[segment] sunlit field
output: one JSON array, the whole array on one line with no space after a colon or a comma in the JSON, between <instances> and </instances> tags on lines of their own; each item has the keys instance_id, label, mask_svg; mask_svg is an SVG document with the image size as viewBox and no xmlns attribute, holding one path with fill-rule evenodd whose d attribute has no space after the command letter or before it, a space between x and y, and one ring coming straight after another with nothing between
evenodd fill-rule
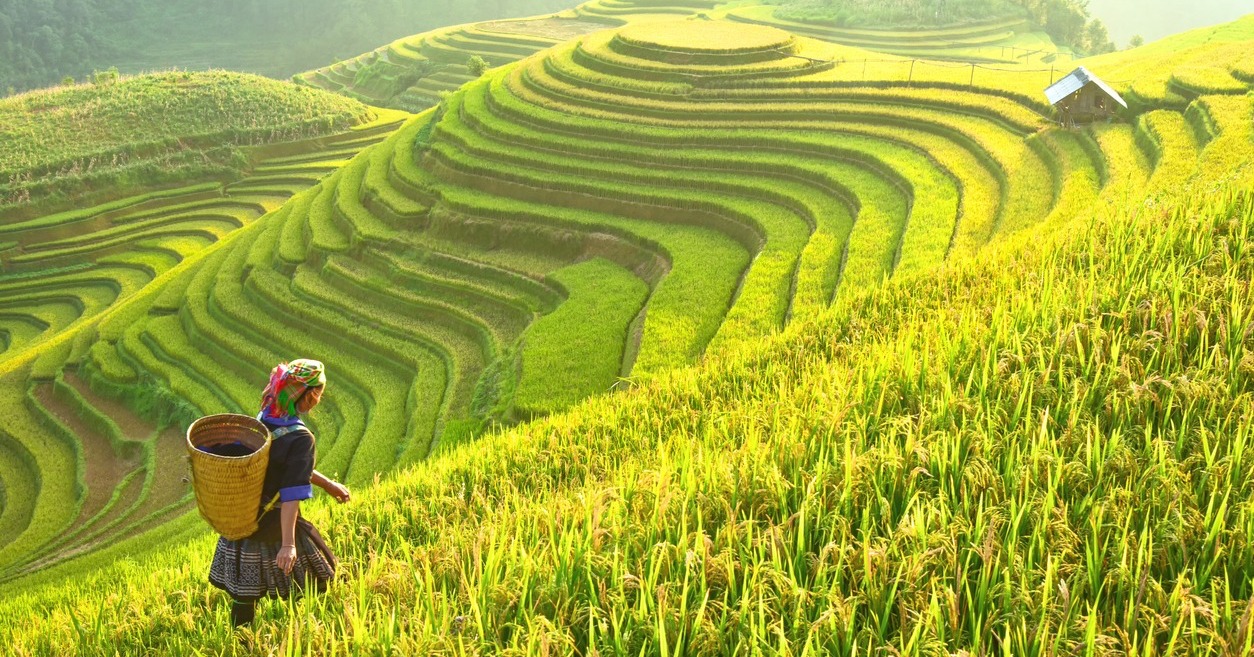
<instances>
[{"instance_id":1,"label":"sunlit field","mask_svg":"<svg viewBox=\"0 0 1254 657\"><path fill-rule=\"evenodd\" d=\"M1088 58L1017 13L938 26L836 26L777 6L685 0L596 0L564 13L446 27L233 98L233 74L216 74L207 100L178 92L179 73L129 80L85 100L41 92L0 102L19 122L0 161L55 173L46 184L91 190L90 203L42 208L24 197L0 214L0 576L0 643L16 655L211 654L939 655L1244 655L1254 653L1254 467L1246 453L1254 420L1254 305L1250 304L1254 223L1254 17ZM354 488L346 507L317 500L302 507L343 561L334 587L298 601L265 603L251 628L230 630L227 597L205 581L215 537L195 514L182 431L202 414L255 411L267 371L296 356L327 362L329 391L308 422L317 437L318 469ZM1103 78L1127 103L1109 118L1065 128L1042 90L1080 66ZM52 162L96 157L54 127L69 114L100 123L99 151L145 164L107 168L110 189ZM167 182L128 172L196 158L186 146L232 153L222 167L184 167ZM77 104L183 117L162 129ZM31 104L55 96L63 109L41 116Z\"/></svg>"}]
</instances>

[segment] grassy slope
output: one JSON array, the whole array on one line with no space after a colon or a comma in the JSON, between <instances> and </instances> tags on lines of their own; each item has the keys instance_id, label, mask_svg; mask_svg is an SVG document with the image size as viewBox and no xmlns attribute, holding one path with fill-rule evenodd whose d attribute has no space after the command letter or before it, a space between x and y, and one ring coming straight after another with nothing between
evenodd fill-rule
<instances>
[{"instance_id":1,"label":"grassy slope","mask_svg":"<svg viewBox=\"0 0 1254 657\"><path fill-rule=\"evenodd\" d=\"M295 654L471 653L514 649L520 653L687 654L866 652L888 645L909 655L960 649L1024 654L1067 653L1085 644L1146 654L1240 654L1248 600L1254 599L1254 522L1249 505L1254 467L1248 455L1254 400L1254 307L1247 302L1254 269L1254 199L1231 191L1168 206L1133 205L1070 225L1062 239L1003 246L966 268L895 281L756 346L662 378L632 393L590 400L576 410L443 453L342 508L315 507L311 514L345 558L344 579L332 595L309 598L291 610L268 606L259 643ZM1 639L19 654L230 652L236 644L224 626L225 603L203 580L213 543L207 536L141 564L124 562L33 594L0 601Z\"/></svg>"},{"instance_id":2,"label":"grassy slope","mask_svg":"<svg viewBox=\"0 0 1254 657\"><path fill-rule=\"evenodd\" d=\"M1157 98L1166 93L1166 85L1173 73L1179 73L1182 68L1201 68L1222 72L1234 67L1250 65L1250 40L1254 38L1254 13L1229 23L1192 30L1150 43L1138 48L1088 58L1079 62L1122 89L1133 88L1150 98Z\"/></svg>"},{"instance_id":3,"label":"grassy slope","mask_svg":"<svg viewBox=\"0 0 1254 657\"><path fill-rule=\"evenodd\" d=\"M1235 650L1251 595L1248 436L1251 412L1250 201L1222 194L1177 212L1141 205L1069 227L1077 239L1024 252L1005 245L967 270L901 280L881 291L852 295L841 308L763 345L672 376L627 396L592 401L577 411L440 456L377 490L353 508L315 511L349 561L347 583L332 597L308 600L296 613L303 628L289 647L310 644L313 652L384 652L389 641L413 651L519 648L530 652L598 642L601 652L724 652L782 646L849 652L848 626L859 628L859 653L887 640L907 655L939 647L1031 653L1033 640L1058 653L1083 642L1148 654L1170 646L1195 653ZM0 617L23 619L45 605L70 605L83 633L61 611L14 636L16 650L72 652L77 638L86 649L220 651L234 645L223 630L202 627L223 605L202 580L211 544L204 540L141 566L130 563L0 605ZM271 624L263 628L268 646L280 646L288 628Z\"/></svg>"},{"instance_id":4,"label":"grassy slope","mask_svg":"<svg viewBox=\"0 0 1254 657\"><path fill-rule=\"evenodd\" d=\"M239 154L232 146L289 140L342 130L365 119L371 113L365 105L343 97L300 86L249 75L217 71L206 73L163 73L126 79L115 85L49 89L0 100L0 213L13 203L35 200L35 206L46 207L49 195L56 196L89 187L151 185L154 178L169 182L187 178L206 169L219 175L240 167Z\"/></svg>"}]
</instances>

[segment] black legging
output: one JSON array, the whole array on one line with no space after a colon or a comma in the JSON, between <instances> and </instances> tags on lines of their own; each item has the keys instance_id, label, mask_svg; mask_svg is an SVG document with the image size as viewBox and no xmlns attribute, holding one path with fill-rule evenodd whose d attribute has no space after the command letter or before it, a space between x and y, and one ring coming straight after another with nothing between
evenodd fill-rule
<instances>
[{"instance_id":1,"label":"black legging","mask_svg":"<svg viewBox=\"0 0 1254 657\"><path fill-rule=\"evenodd\" d=\"M231 622L234 627L251 624L255 616L255 600L234 600L231 609Z\"/></svg>"}]
</instances>

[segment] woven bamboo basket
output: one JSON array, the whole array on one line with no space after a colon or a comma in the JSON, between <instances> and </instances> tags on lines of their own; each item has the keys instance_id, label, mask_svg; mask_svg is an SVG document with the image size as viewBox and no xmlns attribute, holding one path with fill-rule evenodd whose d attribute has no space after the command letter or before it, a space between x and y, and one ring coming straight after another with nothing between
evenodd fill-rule
<instances>
[{"instance_id":1,"label":"woven bamboo basket","mask_svg":"<svg viewBox=\"0 0 1254 657\"><path fill-rule=\"evenodd\" d=\"M233 414L219 414L201 418L192 423L187 432L187 446L192 471L193 485L199 512L212 528L225 538L235 540L249 536L257 530L258 511L263 488L271 442L269 431L262 423L251 417ZM250 449L252 453L242 456L225 456L203 451L237 444Z\"/></svg>"}]
</instances>

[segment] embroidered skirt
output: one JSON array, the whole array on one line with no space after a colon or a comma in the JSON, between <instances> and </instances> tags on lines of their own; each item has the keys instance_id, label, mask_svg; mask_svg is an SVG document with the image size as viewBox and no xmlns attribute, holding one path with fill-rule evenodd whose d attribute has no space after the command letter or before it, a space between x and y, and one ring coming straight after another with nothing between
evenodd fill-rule
<instances>
[{"instance_id":1,"label":"embroidered skirt","mask_svg":"<svg viewBox=\"0 0 1254 657\"><path fill-rule=\"evenodd\" d=\"M211 584L225 591L235 600L253 600L265 597L285 598L310 586L321 592L335 575L336 559L314 526L302 518L298 518L295 532L296 560L290 575L283 573L275 563L282 540L267 540L266 532L259 532L252 537L233 541L220 537L212 561L208 580Z\"/></svg>"}]
</instances>

